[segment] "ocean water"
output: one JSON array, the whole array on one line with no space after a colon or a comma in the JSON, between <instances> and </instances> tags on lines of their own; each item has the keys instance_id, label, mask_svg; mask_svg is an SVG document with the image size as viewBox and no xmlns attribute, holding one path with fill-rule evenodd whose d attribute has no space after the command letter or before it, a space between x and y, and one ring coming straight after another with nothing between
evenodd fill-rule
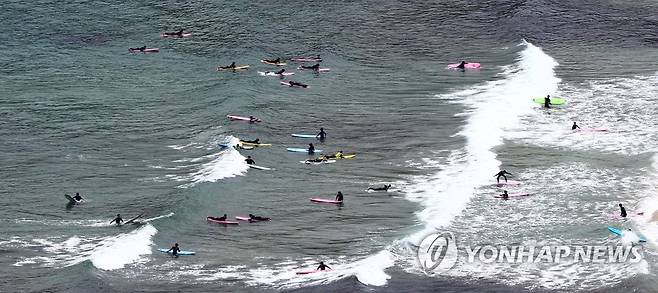
<instances>
[{"instance_id":1,"label":"ocean water","mask_svg":"<svg viewBox=\"0 0 658 293\"><path fill-rule=\"evenodd\" d=\"M0 8L5 30L0 36L0 139L1 213L6 222L0 230L0 292L196 292L219 291L250 292L424 292L619 291L654 292L658 282L656 271L658 162L656 136L658 105L658 4L652 1L334 1L279 2L191 1L47 1L23 2L8 0ZM427 233L450 231L465 245L615 245L620 242L605 227L633 228L649 240L642 247L644 261L632 264L477 264L460 261L448 272L426 274L417 262L415 248ZM329 73L298 72L293 61L283 68L296 74L285 78L309 84L308 90L281 86L278 78L257 74L277 69L258 60L320 54ZM357 158L324 165L302 165L308 155L285 152L287 147L305 147L310 141L323 150L358 154ZM523 184L509 189L532 194L521 200L498 201L492 175L504 168ZM226 214L232 217L251 213L271 217L272 222L223 227L207 223L205 217ZM252 150L219 149L216 144L256 138L273 145ZM529 99L547 94L565 97L568 105L544 111ZM309 197L333 197L338 190L346 194L343 207L311 204ZM174 259L156 251L176 243L198 255ZM126 219L144 213L141 225L112 226L108 224L118 212ZM483 63L481 70L453 71L445 66L462 60ZM290 133L316 133L323 126L329 137L323 142L290 137ZM321 260L333 268L332 272L299 276L294 273L314 267ZM159 33L183 28L193 34L190 38L161 39ZM241 72L216 72L215 67L233 62L252 66ZM260 117L264 122L255 124L228 121L226 114ZM612 217L621 201L634 216L624 222ZM571 133L573 120L583 127L609 129L604 133ZM79 192L86 198L85 203L69 207L63 195ZM128 47L159 47L159 53L130 54ZM391 183L395 188L390 193L366 192L366 188ZM243 162L247 155L272 171L250 169Z\"/></svg>"}]
</instances>

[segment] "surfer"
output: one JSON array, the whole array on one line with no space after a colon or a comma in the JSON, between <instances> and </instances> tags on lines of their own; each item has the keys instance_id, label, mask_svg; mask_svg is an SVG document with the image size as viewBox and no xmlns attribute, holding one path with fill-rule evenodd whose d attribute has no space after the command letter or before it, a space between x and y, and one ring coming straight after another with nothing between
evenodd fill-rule
<instances>
[{"instance_id":1,"label":"surfer","mask_svg":"<svg viewBox=\"0 0 658 293\"><path fill-rule=\"evenodd\" d=\"M297 86L304 88L307 88L308 86L308 85L293 81L289 81L288 83L290 87Z\"/></svg>"},{"instance_id":2,"label":"surfer","mask_svg":"<svg viewBox=\"0 0 658 293\"><path fill-rule=\"evenodd\" d=\"M179 244L177 243L175 243L174 246L173 246L166 252L172 252L172 254L174 257L178 257L178 252L180 252Z\"/></svg>"},{"instance_id":3,"label":"surfer","mask_svg":"<svg viewBox=\"0 0 658 293\"><path fill-rule=\"evenodd\" d=\"M138 51L143 52L145 51L147 47L145 46L141 47L135 48L129 48L129 51Z\"/></svg>"},{"instance_id":4,"label":"surfer","mask_svg":"<svg viewBox=\"0 0 658 293\"><path fill-rule=\"evenodd\" d=\"M319 264L318 268L315 270L319 270L323 271L327 269L331 269L330 267L326 265L321 261Z\"/></svg>"},{"instance_id":5,"label":"surfer","mask_svg":"<svg viewBox=\"0 0 658 293\"><path fill-rule=\"evenodd\" d=\"M117 214L116 218L111 221L110 224L114 223L115 221L117 225L121 225L122 221L123 222L125 221L122 219L120 214Z\"/></svg>"},{"instance_id":6,"label":"surfer","mask_svg":"<svg viewBox=\"0 0 658 293\"><path fill-rule=\"evenodd\" d=\"M177 32L165 32L164 35L167 36L177 36L182 37L183 33L183 29L182 29Z\"/></svg>"},{"instance_id":7,"label":"surfer","mask_svg":"<svg viewBox=\"0 0 658 293\"><path fill-rule=\"evenodd\" d=\"M235 62L232 62L230 65L226 66L220 66L219 65L218 70L221 69L235 69L237 67Z\"/></svg>"},{"instance_id":8,"label":"surfer","mask_svg":"<svg viewBox=\"0 0 658 293\"><path fill-rule=\"evenodd\" d=\"M464 69L465 69L465 65L468 63L464 61L460 61L462 62L455 68Z\"/></svg>"},{"instance_id":9,"label":"surfer","mask_svg":"<svg viewBox=\"0 0 658 293\"><path fill-rule=\"evenodd\" d=\"M249 221L269 221L270 219L271 218L258 216L251 214L249 214Z\"/></svg>"},{"instance_id":10,"label":"surfer","mask_svg":"<svg viewBox=\"0 0 658 293\"><path fill-rule=\"evenodd\" d=\"M241 140L241 142L246 143L260 144L259 143L259 138L252 140Z\"/></svg>"},{"instance_id":11,"label":"surfer","mask_svg":"<svg viewBox=\"0 0 658 293\"><path fill-rule=\"evenodd\" d=\"M337 201L343 202L343 195L341 191L338 191L338 192L335 199Z\"/></svg>"},{"instance_id":12,"label":"surfer","mask_svg":"<svg viewBox=\"0 0 658 293\"><path fill-rule=\"evenodd\" d=\"M323 162L327 161L327 157L323 156L320 156L320 157L312 159L306 160L305 163L310 163L315 162L320 163L318 162Z\"/></svg>"},{"instance_id":13,"label":"surfer","mask_svg":"<svg viewBox=\"0 0 658 293\"><path fill-rule=\"evenodd\" d=\"M277 59L271 60L266 59L262 60L268 63L273 63L277 64L281 62L281 61L280 57L275 58Z\"/></svg>"},{"instance_id":14,"label":"surfer","mask_svg":"<svg viewBox=\"0 0 658 293\"><path fill-rule=\"evenodd\" d=\"M494 175L495 178L496 176L497 183L501 183L500 182L499 180L501 176L502 177L506 180L504 181L507 182L506 174L509 175L513 175L505 170L502 170Z\"/></svg>"},{"instance_id":15,"label":"surfer","mask_svg":"<svg viewBox=\"0 0 658 293\"><path fill-rule=\"evenodd\" d=\"M285 71L285 69L280 69L282 70L279 70L275 72L273 73L277 75L282 75Z\"/></svg>"},{"instance_id":16,"label":"surfer","mask_svg":"<svg viewBox=\"0 0 658 293\"><path fill-rule=\"evenodd\" d=\"M302 69L306 69L315 71L319 71L320 65L318 62L317 64L310 66L306 66L302 65L300 66Z\"/></svg>"},{"instance_id":17,"label":"surfer","mask_svg":"<svg viewBox=\"0 0 658 293\"><path fill-rule=\"evenodd\" d=\"M308 151L307 149L309 155L314 154L315 152L315 148L313 144L311 143L309 143Z\"/></svg>"},{"instance_id":18,"label":"surfer","mask_svg":"<svg viewBox=\"0 0 658 293\"><path fill-rule=\"evenodd\" d=\"M380 187L372 188L374 187L369 187L368 190L379 191L388 191L388 189L393 185L389 184L387 185L382 186L384 187Z\"/></svg>"},{"instance_id":19,"label":"surfer","mask_svg":"<svg viewBox=\"0 0 658 293\"><path fill-rule=\"evenodd\" d=\"M509 198L509 194L508 193L505 189L503 192L504 193L500 195L502 199L507 199Z\"/></svg>"},{"instance_id":20,"label":"surfer","mask_svg":"<svg viewBox=\"0 0 658 293\"><path fill-rule=\"evenodd\" d=\"M258 122L258 119L253 116L249 116L249 122L251 123Z\"/></svg>"},{"instance_id":21,"label":"surfer","mask_svg":"<svg viewBox=\"0 0 658 293\"><path fill-rule=\"evenodd\" d=\"M343 153L341 149L340 151L338 151L335 155L334 153L333 157L339 159L343 158Z\"/></svg>"},{"instance_id":22,"label":"surfer","mask_svg":"<svg viewBox=\"0 0 658 293\"><path fill-rule=\"evenodd\" d=\"M245 162L249 165L255 165L255 161L250 157L252 156L248 156L245 160Z\"/></svg>"},{"instance_id":23,"label":"surfer","mask_svg":"<svg viewBox=\"0 0 658 293\"><path fill-rule=\"evenodd\" d=\"M627 213L625 209L621 203L618 204L620 205L618 205L620 209L620 216L624 218L628 217L627 216Z\"/></svg>"},{"instance_id":24,"label":"surfer","mask_svg":"<svg viewBox=\"0 0 658 293\"><path fill-rule=\"evenodd\" d=\"M316 138L320 138L318 139L323 140L326 138L327 134L321 126L320 131L316 136Z\"/></svg>"},{"instance_id":25,"label":"surfer","mask_svg":"<svg viewBox=\"0 0 658 293\"><path fill-rule=\"evenodd\" d=\"M77 194L73 197L72 198L78 202L82 201L83 198L80 196L78 192L75 193Z\"/></svg>"},{"instance_id":26,"label":"surfer","mask_svg":"<svg viewBox=\"0 0 658 293\"><path fill-rule=\"evenodd\" d=\"M574 130L579 129L581 128L577 125L576 121L575 123L574 121L571 129Z\"/></svg>"},{"instance_id":27,"label":"surfer","mask_svg":"<svg viewBox=\"0 0 658 293\"><path fill-rule=\"evenodd\" d=\"M227 214L225 214L221 217L219 217L213 218L217 221L226 221L227 219Z\"/></svg>"},{"instance_id":28,"label":"surfer","mask_svg":"<svg viewBox=\"0 0 658 293\"><path fill-rule=\"evenodd\" d=\"M544 107L546 108L550 108L551 101L550 99L550 95L547 95L544 99Z\"/></svg>"}]
</instances>

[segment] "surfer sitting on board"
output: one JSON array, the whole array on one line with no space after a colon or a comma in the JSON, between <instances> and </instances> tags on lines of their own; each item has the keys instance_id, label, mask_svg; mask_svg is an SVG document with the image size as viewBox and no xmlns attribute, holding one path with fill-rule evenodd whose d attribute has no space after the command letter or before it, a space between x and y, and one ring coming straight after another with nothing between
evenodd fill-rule
<instances>
[{"instance_id":1,"label":"surfer sitting on board","mask_svg":"<svg viewBox=\"0 0 658 293\"><path fill-rule=\"evenodd\" d=\"M78 202L82 201L83 198L80 196L78 192L75 193L77 194L73 197L72 198Z\"/></svg>"},{"instance_id":2,"label":"surfer sitting on board","mask_svg":"<svg viewBox=\"0 0 658 293\"><path fill-rule=\"evenodd\" d=\"M147 47L145 46L141 47L135 48L129 48L129 51L139 51L143 52L145 51Z\"/></svg>"},{"instance_id":3,"label":"surfer sitting on board","mask_svg":"<svg viewBox=\"0 0 658 293\"><path fill-rule=\"evenodd\" d=\"M254 165L255 163L255 161L250 157L252 156L248 156L245 160L246 163L250 165Z\"/></svg>"},{"instance_id":4,"label":"surfer sitting on board","mask_svg":"<svg viewBox=\"0 0 658 293\"><path fill-rule=\"evenodd\" d=\"M267 221L271 219L267 217L265 217L258 216L251 214L249 214L250 221Z\"/></svg>"},{"instance_id":5,"label":"surfer sitting on board","mask_svg":"<svg viewBox=\"0 0 658 293\"><path fill-rule=\"evenodd\" d=\"M114 223L115 221L117 225L120 225L124 220L122 219L120 214L117 214L116 218L111 221L110 224Z\"/></svg>"},{"instance_id":6,"label":"surfer sitting on board","mask_svg":"<svg viewBox=\"0 0 658 293\"><path fill-rule=\"evenodd\" d=\"M315 270L319 270L323 271L327 269L331 269L330 267L326 265L321 261L319 264L318 268Z\"/></svg>"},{"instance_id":7,"label":"surfer sitting on board","mask_svg":"<svg viewBox=\"0 0 658 293\"><path fill-rule=\"evenodd\" d=\"M339 190L337 194L335 200L338 201L342 202L343 200L343 195L341 191L340 192Z\"/></svg>"},{"instance_id":8,"label":"surfer sitting on board","mask_svg":"<svg viewBox=\"0 0 658 293\"><path fill-rule=\"evenodd\" d=\"M627 217L627 214L625 209L621 203L619 203L620 211L620 216L624 218Z\"/></svg>"},{"instance_id":9,"label":"surfer sitting on board","mask_svg":"<svg viewBox=\"0 0 658 293\"><path fill-rule=\"evenodd\" d=\"M321 129L320 127L320 131L316 136L316 138L320 138L318 139L323 140L325 139L327 134L322 127Z\"/></svg>"},{"instance_id":10,"label":"surfer sitting on board","mask_svg":"<svg viewBox=\"0 0 658 293\"><path fill-rule=\"evenodd\" d=\"M309 146L307 152L308 150L308 154L312 154L315 153L315 148L313 144L311 143L309 143Z\"/></svg>"},{"instance_id":11,"label":"surfer sitting on board","mask_svg":"<svg viewBox=\"0 0 658 293\"><path fill-rule=\"evenodd\" d=\"M500 195L502 199L508 199L509 197L508 193L505 189L503 192L504 193Z\"/></svg>"},{"instance_id":12,"label":"surfer sitting on board","mask_svg":"<svg viewBox=\"0 0 658 293\"><path fill-rule=\"evenodd\" d=\"M175 243L174 246L173 246L166 252L172 252L172 254L174 257L178 257L178 252L180 252L180 249L178 243Z\"/></svg>"},{"instance_id":13,"label":"surfer sitting on board","mask_svg":"<svg viewBox=\"0 0 658 293\"><path fill-rule=\"evenodd\" d=\"M505 174L509 175L513 175L505 170L502 170L494 175L495 178L496 176L497 183L501 183L500 182L499 180L501 176L502 177L506 180L504 181L507 182L507 178L506 178Z\"/></svg>"},{"instance_id":14,"label":"surfer sitting on board","mask_svg":"<svg viewBox=\"0 0 658 293\"><path fill-rule=\"evenodd\" d=\"M383 187L379 187L373 188L374 187L369 187L368 190L379 191L388 191L388 190L392 185L390 184L388 185L384 185Z\"/></svg>"},{"instance_id":15,"label":"surfer sitting on board","mask_svg":"<svg viewBox=\"0 0 658 293\"><path fill-rule=\"evenodd\" d=\"M550 95L547 95L544 99L544 107L546 108L550 108L551 101L550 99Z\"/></svg>"},{"instance_id":16,"label":"surfer sitting on board","mask_svg":"<svg viewBox=\"0 0 658 293\"><path fill-rule=\"evenodd\" d=\"M464 61L460 61L462 62L455 68L464 69L465 69L465 65L468 63Z\"/></svg>"},{"instance_id":17,"label":"surfer sitting on board","mask_svg":"<svg viewBox=\"0 0 658 293\"><path fill-rule=\"evenodd\" d=\"M319 71L320 64L319 63L311 66L305 66L303 65L299 66L303 69L307 69L317 71Z\"/></svg>"},{"instance_id":18,"label":"surfer sitting on board","mask_svg":"<svg viewBox=\"0 0 658 293\"><path fill-rule=\"evenodd\" d=\"M574 121L571 129L574 130L579 129L581 128L577 125L576 121L575 123Z\"/></svg>"}]
</instances>

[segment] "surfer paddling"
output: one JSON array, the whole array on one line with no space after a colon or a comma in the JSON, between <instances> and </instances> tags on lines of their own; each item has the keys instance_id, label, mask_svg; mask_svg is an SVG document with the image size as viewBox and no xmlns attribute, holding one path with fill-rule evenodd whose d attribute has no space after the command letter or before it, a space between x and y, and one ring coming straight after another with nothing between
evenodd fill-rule
<instances>
[{"instance_id":1,"label":"surfer paddling","mask_svg":"<svg viewBox=\"0 0 658 293\"><path fill-rule=\"evenodd\" d=\"M377 191L388 191L388 189L393 185L389 184L387 185L382 186L384 187L380 187L372 188L374 187L369 187L368 190Z\"/></svg>"},{"instance_id":2,"label":"surfer paddling","mask_svg":"<svg viewBox=\"0 0 658 293\"><path fill-rule=\"evenodd\" d=\"M166 32L162 34L165 36L176 36L181 37L183 36L183 32L184 30L182 29L177 32Z\"/></svg>"}]
</instances>

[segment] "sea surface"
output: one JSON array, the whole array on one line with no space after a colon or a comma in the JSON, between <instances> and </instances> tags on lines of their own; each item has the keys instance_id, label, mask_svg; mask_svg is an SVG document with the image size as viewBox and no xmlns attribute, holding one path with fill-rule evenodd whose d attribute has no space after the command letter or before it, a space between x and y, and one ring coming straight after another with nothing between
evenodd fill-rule
<instances>
[{"instance_id":1,"label":"sea surface","mask_svg":"<svg viewBox=\"0 0 658 293\"><path fill-rule=\"evenodd\" d=\"M0 191L0 292L525 292L658 292L658 224L651 218L658 207L658 2L650 1L587 0L583 1L130 1L3 1L0 5L3 32L0 36ZM621 240L607 231L606 226L635 229L649 240L640 247L644 258L638 263L477 264L461 260L448 272L425 272L415 256L419 242L429 233L451 231L462 245L618 245ZM291 60L284 68L296 74L285 78L311 85L306 89L281 86L278 78L258 74L279 69L258 60L321 54L326 73L301 72ZM285 152L287 147L305 148L309 142L325 152L357 153L356 158L323 165L305 165L306 154ZM505 201L491 197L501 192L492 175L504 168L522 185L509 187L510 192L528 192L531 196ZM228 214L230 218L250 213L270 217L273 221L224 227L206 222L206 217ZM217 144L257 138L273 146L248 150L220 149ZM567 98L567 105L544 110L530 100L547 94ZM156 250L176 243L197 256L173 258ZM310 197L332 198L340 190L346 197L342 207L310 203ZM448 70L445 66L464 60L483 64L480 70ZM329 135L325 141L292 138L291 133L316 134L322 126ZM140 225L110 226L117 213L126 219L142 214ZM295 272L313 269L320 260L332 267L333 271L299 276ZM178 39L160 38L161 31L189 30L193 36ZM232 63L251 65L247 71L218 72L215 67ZM225 119L227 114L259 117L264 122L252 124ZM80 192L86 201L71 207L63 195ZM613 217L622 202L633 217L624 221ZM128 47L159 47L159 53L128 53ZM583 128L606 128L607 132L571 132L574 120ZM243 161L248 156L271 171L250 169ZM366 192L366 188L393 184L390 192Z\"/></svg>"}]
</instances>

